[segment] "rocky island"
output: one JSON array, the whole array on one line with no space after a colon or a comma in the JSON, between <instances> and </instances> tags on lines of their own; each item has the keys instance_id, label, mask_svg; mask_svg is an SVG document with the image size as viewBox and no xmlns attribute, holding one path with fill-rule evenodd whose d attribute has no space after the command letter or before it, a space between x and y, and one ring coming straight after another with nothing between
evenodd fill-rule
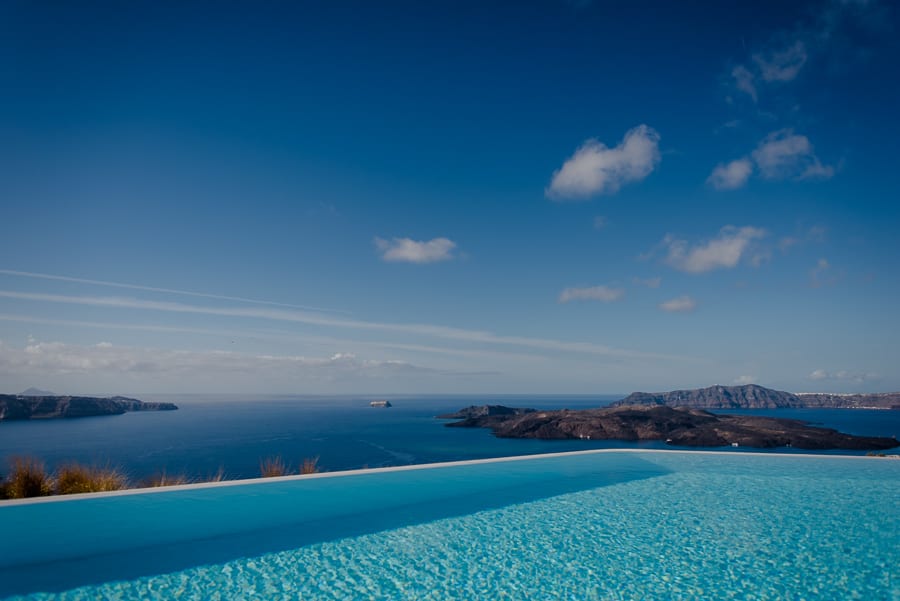
<instances>
[{"instance_id":1,"label":"rocky island","mask_svg":"<svg viewBox=\"0 0 900 601\"><path fill-rule=\"evenodd\" d=\"M852 450L884 450L900 446L900 441L894 438L853 436L830 429L814 427L800 420L741 415L719 415L688 407L675 408L657 405L637 405L594 409L541 411L494 406L469 407L456 413L441 415L437 418L459 420L445 425L449 427L482 427L492 429L495 436L506 438L618 440L631 441L663 441L671 445L697 447L740 446L759 448L791 447L810 450L843 449Z\"/></svg>"},{"instance_id":2,"label":"rocky island","mask_svg":"<svg viewBox=\"0 0 900 601\"><path fill-rule=\"evenodd\" d=\"M900 393L839 394L821 393L793 393L775 390L752 384L739 386L713 386L704 388L655 393L635 392L611 406L626 406L641 405L654 406L661 405L673 407L679 406L706 409L764 409L787 408L841 408L900 409Z\"/></svg>"},{"instance_id":3,"label":"rocky island","mask_svg":"<svg viewBox=\"0 0 900 601\"><path fill-rule=\"evenodd\" d=\"M0 421L15 420L69 418L110 415L117 415L134 411L166 411L179 409L175 404L162 402L143 402L136 399L120 396L106 398L82 396L35 396L23 394L19 395L0 394Z\"/></svg>"}]
</instances>

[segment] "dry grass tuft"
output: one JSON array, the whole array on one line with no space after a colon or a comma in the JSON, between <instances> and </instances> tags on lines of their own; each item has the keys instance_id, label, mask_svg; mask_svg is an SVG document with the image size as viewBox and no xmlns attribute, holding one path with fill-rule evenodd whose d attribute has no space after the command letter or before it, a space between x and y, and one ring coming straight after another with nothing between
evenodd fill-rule
<instances>
[{"instance_id":1,"label":"dry grass tuft","mask_svg":"<svg viewBox=\"0 0 900 601\"><path fill-rule=\"evenodd\" d=\"M65 464L58 469L55 478L45 470L44 462L32 457L13 457L10 461L10 469L5 479L0 478L0 499L16 499L57 494L62 495L114 491L134 487L120 469L109 467L84 466L74 462ZM220 467L218 471L204 479L190 478L183 474L170 475L164 471L140 482L139 487L159 487L181 485L202 482L220 482L226 480L225 467ZM271 456L259 460L261 477L278 477L296 474L281 456ZM318 464L319 456L303 459L299 467L299 474L313 474L321 471Z\"/></svg>"},{"instance_id":2,"label":"dry grass tuft","mask_svg":"<svg viewBox=\"0 0 900 601\"><path fill-rule=\"evenodd\" d=\"M126 478L120 470L110 467L85 466L74 463L70 463L59 468L56 480L56 493L60 495L112 491L128 488L128 483Z\"/></svg>"},{"instance_id":3,"label":"dry grass tuft","mask_svg":"<svg viewBox=\"0 0 900 601\"><path fill-rule=\"evenodd\" d=\"M278 477L288 475L290 474L289 467L284 461L281 456L272 456L260 460L260 471L261 477Z\"/></svg>"},{"instance_id":4,"label":"dry grass tuft","mask_svg":"<svg viewBox=\"0 0 900 601\"><path fill-rule=\"evenodd\" d=\"M221 482L227 480L226 476L224 466L220 466L217 471L213 474L206 477L202 482Z\"/></svg>"},{"instance_id":5,"label":"dry grass tuft","mask_svg":"<svg viewBox=\"0 0 900 601\"><path fill-rule=\"evenodd\" d=\"M320 472L318 465L319 456L315 456L317 457L303 459L300 470L300 474L311 474Z\"/></svg>"},{"instance_id":6,"label":"dry grass tuft","mask_svg":"<svg viewBox=\"0 0 900 601\"><path fill-rule=\"evenodd\" d=\"M4 488L5 498L16 499L53 495L52 479L45 469L43 462L33 457L13 457L10 461L10 470Z\"/></svg>"},{"instance_id":7,"label":"dry grass tuft","mask_svg":"<svg viewBox=\"0 0 900 601\"><path fill-rule=\"evenodd\" d=\"M141 486L148 488L172 486L189 484L193 481L183 474L170 475L164 469L162 472L146 479L141 482Z\"/></svg>"}]
</instances>

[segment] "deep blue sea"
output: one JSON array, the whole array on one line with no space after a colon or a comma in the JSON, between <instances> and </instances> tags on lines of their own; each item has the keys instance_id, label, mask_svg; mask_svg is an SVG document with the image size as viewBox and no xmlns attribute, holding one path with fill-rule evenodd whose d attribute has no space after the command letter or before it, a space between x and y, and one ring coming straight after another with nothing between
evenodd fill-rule
<instances>
[{"instance_id":1,"label":"deep blue sea","mask_svg":"<svg viewBox=\"0 0 900 601\"><path fill-rule=\"evenodd\" d=\"M447 428L434 416L470 405L487 403L543 409L597 407L619 399L622 395L565 396L387 396L395 406L388 409L370 408L368 402L375 397L295 397L205 396L198 395L174 396L146 395L140 399L176 402L179 411L135 413L113 416L64 420L0 422L0 474L12 456L25 455L41 458L50 470L68 461L119 467L135 481L163 472L201 480L222 469L228 479L257 477L261 458L279 456L295 467L306 458L318 457L321 470L330 471L602 448L672 448L660 442L632 443L617 441L549 441L497 439L486 429ZM880 436L900 436L900 411L850 410L760 410L758 414L800 419L854 434Z\"/></svg>"}]
</instances>

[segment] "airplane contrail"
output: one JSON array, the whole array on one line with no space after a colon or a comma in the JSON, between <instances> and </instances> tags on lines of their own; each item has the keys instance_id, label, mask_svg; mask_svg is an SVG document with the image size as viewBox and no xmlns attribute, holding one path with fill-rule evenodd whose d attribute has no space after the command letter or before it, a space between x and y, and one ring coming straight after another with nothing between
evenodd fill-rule
<instances>
[{"instance_id":1,"label":"airplane contrail","mask_svg":"<svg viewBox=\"0 0 900 601\"><path fill-rule=\"evenodd\" d=\"M61 281L94 285L172 294L179 295L233 301L254 304L274 306L323 312L350 314L350 311L284 303L243 297L228 296L173 289L107 281L40 273L0 269L0 274L38 279Z\"/></svg>"}]
</instances>

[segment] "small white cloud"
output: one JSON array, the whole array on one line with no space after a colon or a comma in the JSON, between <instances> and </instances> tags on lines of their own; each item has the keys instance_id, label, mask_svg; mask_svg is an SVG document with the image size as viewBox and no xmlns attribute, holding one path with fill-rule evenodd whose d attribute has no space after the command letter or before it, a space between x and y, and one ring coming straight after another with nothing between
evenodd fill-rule
<instances>
[{"instance_id":1,"label":"small white cloud","mask_svg":"<svg viewBox=\"0 0 900 601\"><path fill-rule=\"evenodd\" d=\"M654 289L659 287L661 283L661 277L656 277L643 279L636 277L632 278L632 282L634 285L643 286Z\"/></svg>"},{"instance_id":2,"label":"small white cloud","mask_svg":"<svg viewBox=\"0 0 900 601\"><path fill-rule=\"evenodd\" d=\"M796 237L790 236L786 236L779 239L778 245L779 249L783 252L787 252L793 247L799 244L801 242Z\"/></svg>"},{"instance_id":3,"label":"small white cloud","mask_svg":"<svg viewBox=\"0 0 900 601\"><path fill-rule=\"evenodd\" d=\"M791 178L799 180L810 179L828 179L834 175L834 168L823 165L815 154L812 145L806 136L796 134L790 129L783 129L771 133L762 140L751 155L763 178L776 180Z\"/></svg>"},{"instance_id":4,"label":"small white cloud","mask_svg":"<svg viewBox=\"0 0 900 601\"><path fill-rule=\"evenodd\" d=\"M768 85L778 86L794 81L800 74L807 64L817 59L829 61L829 68L847 69L846 61L867 60L874 50L872 40L885 34L889 28L886 7L892 3L878 0L823 0L816 3L816 8L805 12L802 18L786 29L774 31L772 36L752 54L749 62L732 68L728 78L728 86L749 95L756 100L756 94ZM732 95L728 95L725 100L731 105L734 101Z\"/></svg>"},{"instance_id":5,"label":"small white cloud","mask_svg":"<svg viewBox=\"0 0 900 601\"><path fill-rule=\"evenodd\" d=\"M835 171L834 167L822 164L818 158L812 156L812 159L803 171L797 178L801 180L806 179L829 179L834 176Z\"/></svg>"},{"instance_id":6,"label":"small white cloud","mask_svg":"<svg viewBox=\"0 0 900 601\"><path fill-rule=\"evenodd\" d=\"M723 190L728 190L740 188L746 183L752 173L753 165L750 159L746 158L742 158L726 163L721 163L714 168L706 183L716 189Z\"/></svg>"},{"instance_id":7,"label":"small white cloud","mask_svg":"<svg viewBox=\"0 0 900 601\"><path fill-rule=\"evenodd\" d=\"M821 243L825 241L827 236L827 228L821 225L815 225L791 235L782 237L777 244L779 250L786 253L795 247L813 243Z\"/></svg>"},{"instance_id":8,"label":"small white cloud","mask_svg":"<svg viewBox=\"0 0 900 601\"><path fill-rule=\"evenodd\" d=\"M808 57L806 46L803 42L798 40L786 49L765 54L759 53L753 55L753 60L758 67L763 80L767 82L788 82L796 78L799 72L806 62Z\"/></svg>"},{"instance_id":9,"label":"small white cloud","mask_svg":"<svg viewBox=\"0 0 900 601\"><path fill-rule=\"evenodd\" d=\"M840 278L840 274L836 274L832 266L827 259L821 257L810 271L810 286L817 287L831 285L835 284Z\"/></svg>"},{"instance_id":10,"label":"small white cloud","mask_svg":"<svg viewBox=\"0 0 900 601\"><path fill-rule=\"evenodd\" d=\"M453 252L457 245L453 241L446 238L435 238L429 241L418 241L407 238L392 238L390 241L376 237L375 244L380 253L383 260L391 262L429 263L454 259Z\"/></svg>"},{"instance_id":11,"label":"small white cloud","mask_svg":"<svg viewBox=\"0 0 900 601\"><path fill-rule=\"evenodd\" d=\"M749 95L755 103L757 100L757 91L755 83L755 77L752 72L742 65L738 65L732 70L731 74L735 81L735 87L739 90Z\"/></svg>"},{"instance_id":12,"label":"small white cloud","mask_svg":"<svg viewBox=\"0 0 900 601\"><path fill-rule=\"evenodd\" d=\"M825 241L828 231L826 227L821 225L816 225L809 228L807 232L807 239L812 242L820 243Z\"/></svg>"},{"instance_id":13,"label":"small white cloud","mask_svg":"<svg viewBox=\"0 0 900 601\"><path fill-rule=\"evenodd\" d=\"M762 248L755 252L750 255L748 261L750 265L757 268L772 259L772 251L768 248Z\"/></svg>"},{"instance_id":14,"label":"small white cloud","mask_svg":"<svg viewBox=\"0 0 900 601\"><path fill-rule=\"evenodd\" d=\"M674 298L659 304L660 309L667 312L692 312L696 307L696 302L690 297L686 295Z\"/></svg>"},{"instance_id":15,"label":"small white cloud","mask_svg":"<svg viewBox=\"0 0 900 601\"><path fill-rule=\"evenodd\" d=\"M660 161L659 142L660 136L654 129L646 125L639 125L626 133L622 141L611 149L597 139L589 139L553 174L550 185L545 189L546 196L555 200L582 199L598 194L613 194L626 184L644 179L651 173Z\"/></svg>"},{"instance_id":16,"label":"small white cloud","mask_svg":"<svg viewBox=\"0 0 900 601\"><path fill-rule=\"evenodd\" d=\"M667 236L663 241L663 246L668 248L668 253L665 262L674 268L688 273L697 274L719 269L735 267L748 252L751 248L755 240L765 237L767 233L764 229L748 226L739 228L732 226L724 226L716 238L702 244L691 246L684 240L680 240Z\"/></svg>"},{"instance_id":17,"label":"small white cloud","mask_svg":"<svg viewBox=\"0 0 900 601\"><path fill-rule=\"evenodd\" d=\"M600 230L606 227L608 223L607 217L603 216L595 216L593 221L593 225L595 229Z\"/></svg>"},{"instance_id":18,"label":"small white cloud","mask_svg":"<svg viewBox=\"0 0 900 601\"><path fill-rule=\"evenodd\" d=\"M758 379L756 377L748 375L741 375L734 379L734 384L739 385L746 385L755 383Z\"/></svg>"},{"instance_id":19,"label":"small white cloud","mask_svg":"<svg viewBox=\"0 0 900 601\"><path fill-rule=\"evenodd\" d=\"M809 374L808 378L814 380L823 380L828 378L828 373L821 369L816 369Z\"/></svg>"},{"instance_id":20,"label":"small white cloud","mask_svg":"<svg viewBox=\"0 0 900 601\"><path fill-rule=\"evenodd\" d=\"M830 372L823 369L816 369L807 376L808 379L818 381L850 381L860 383L879 379L878 374L871 372L867 372L847 370L841 370Z\"/></svg>"},{"instance_id":21,"label":"small white cloud","mask_svg":"<svg viewBox=\"0 0 900 601\"><path fill-rule=\"evenodd\" d=\"M604 302L612 302L621 299L624 295L624 290L620 288L614 288L602 285L590 287L573 287L565 288L559 295L558 302L565 303L576 300L592 300Z\"/></svg>"},{"instance_id":22,"label":"small white cloud","mask_svg":"<svg viewBox=\"0 0 900 601\"><path fill-rule=\"evenodd\" d=\"M740 188L748 181L755 167L763 178L771 180L793 179L797 180L828 179L834 176L836 169L832 166L824 165L814 152L813 146L806 136L796 134L790 129L782 129L769 134L757 146L750 155L727 163L718 164L705 182L716 189L727 190Z\"/></svg>"}]
</instances>

